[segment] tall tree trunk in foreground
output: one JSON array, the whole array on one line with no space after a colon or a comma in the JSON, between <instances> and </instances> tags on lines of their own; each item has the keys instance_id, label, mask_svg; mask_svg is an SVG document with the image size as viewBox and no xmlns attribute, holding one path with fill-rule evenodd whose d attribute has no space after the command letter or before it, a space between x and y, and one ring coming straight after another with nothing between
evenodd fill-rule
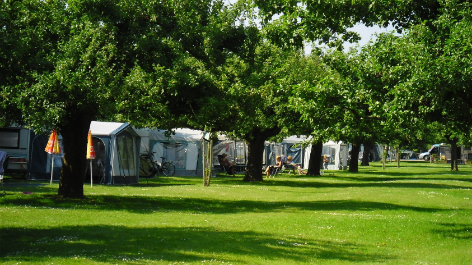
<instances>
[{"instance_id":1,"label":"tall tree trunk in foreground","mask_svg":"<svg viewBox=\"0 0 472 265\"><path fill-rule=\"evenodd\" d=\"M400 162L401 156L400 158L401 154L400 151L400 147L396 147L395 151L396 153L397 168L400 168Z\"/></svg>"},{"instance_id":2,"label":"tall tree trunk in foreground","mask_svg":"<svg viewBox=\"0 0 472 265\"><path fill-rule=\"evenodd\" d=\"M361 166L369 166L370 158L370 152L372 148L372 144L369 142L367 142L362 145L364 145L363 156L361 164Z\"/></svg>"},{"instance_id":3,"label":"tall tree trunk in foreground","mask_svg":"<svg viewBox=\"0 0 472 265\"><path fill-rule=\"evenodd\" d=\"M213 139L211 138L208 140L204 138L202 140L202 151L203 171L203 185L206 186L210 186L211 177L213 165ZM211 130L209 133L211 134Z\"/></svg>"},{"instance_id":4,"label":"tall tree trunk in foreground","mask_svg":"<svg viewBox=\"0 0 472 265\"><path fill-rule=\"evenodd\" d=\"M247 169L245 174L244 181L263 181L262 165L265 139L260 139L256 138L251 140L246 139L248 147L248 160Z\"/></svg>"},{"instance_id":5,"label":"tall tree trunk in foreground","mask_svg":"<svg viewBox=\"0 0 472 265\"><path fill-rule=\"evenodd\" d=\"M458 156L457 157L458 152L457 139L455 138L453 138L449 140L451 147L451 171L458 171L458 166L457 162Z\"/></svg>"},{"instance_id":6,"label":"tall tree trunk in foreground","mask_svg":"<svg viewBox=\"0 0 472 265\"><path fill-rule=\"evenodd\" d=\"M352 146L350 163L349 164L349 172L358 172L358 160L360 148L360 144L358 143L353 143Z\"/></svg>"},{"instance_id":7,"label":"tall tree trunk in foreground","mask_svg":"<svg viewBox=\"0 0 472 265\"><path fill-rule=\"evenodd\" d=\"M310 154L310 158L308 168L307 175L314 176L319 176L321 168L322 154L323 143L324 142L320 141L312 145Z\"/></svg>"},{"instance_id":8,"label":"tall tree trunk in foreground","mask_svg":"<svg viewBox=\"0 0 472 265\"><path fill-rule=\"evenodd\" d=\"M386 164L386 158L388 150L386 145L385 144L382 148L382 169L385 170Z\"/></svg>"},{"instance_id":9,"label":"tall tree trunk in foreground","mask_svg":"<svg viewBox=\"0 0 472 265\"><path fill-rule=\"evenodd\" d=\"M60 132L63 138L63 151L64 155L58 193L59 197L74 198L84 198L83 186L86 170L86 162L87 140L88 133L92 119L87 117L84 117L79 115L79 117L74 117L69 120L60 128Z\"/></svg>"},{"instance_id":10,"label":"tall tree trunk in foreground","mask_svg":"<svg viewBox=\"0 0 472 265\"><path fill-rule=\"evenodd\" d=\"M264 145L266 140L271 137L277 135L281 130L277 127L262 130L256 129L250 134L246 135L245 139L247 143L248 147L248 160L247 169L243 181L263 181L263 176L262 167L263 163Z\"/></svg>"}]
</instances>

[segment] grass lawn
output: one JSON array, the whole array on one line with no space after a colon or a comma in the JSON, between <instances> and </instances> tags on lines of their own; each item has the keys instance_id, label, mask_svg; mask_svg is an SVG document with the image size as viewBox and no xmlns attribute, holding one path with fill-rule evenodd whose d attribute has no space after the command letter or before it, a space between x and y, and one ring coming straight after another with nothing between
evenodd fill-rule
<instances>
[{"instance_id":1,"label":"grass lawn","mask_svg":"<svg viewBox=\"0 0 472 265\"><path fill-rule=\"evenodd\" d=\"M86 200L57 199L58 182L49 187L48 182L27 182L6 178L7 195L0 195L0 263L5 264L315 264L472 264L472 165L460 166L460 172L451 172L448 165L423 162L403 162L400 169L393 163L384 171L379 163L374 163L369 167L360 167L360 172L355 174L344 171L329 171L322 177L312 177L282 174L261 183L244 183L241 176L212 178L211 187L203 187L201 177L165 177L142 181L139 185L123 186L84 185Z\"/></svg>"}]
</instances>

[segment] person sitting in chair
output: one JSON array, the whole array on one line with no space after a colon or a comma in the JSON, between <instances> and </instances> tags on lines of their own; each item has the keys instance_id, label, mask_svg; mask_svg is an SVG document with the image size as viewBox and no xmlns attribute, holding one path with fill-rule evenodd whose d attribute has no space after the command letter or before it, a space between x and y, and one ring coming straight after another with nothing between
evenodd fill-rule
<instances>
[{"instance_id":1,"label":"person sitting in chair","mask_svg":"<svg viewBox=\"0 0 472 265\"><path fill-rule=\"evenodd\" d=\"M221 155L220 165L222 165L225 169L225 170L228 174L232 174L234 178L235 174L234 161L233 162L229 162L227 158L227 154L225 153Z\"/></svg>"},{"instance_id":2,"label":"person sitting in chair","mask_svg":"<svg viewBox=\"0 0 472 265\"><path fill-rule=\"evenodd\" d=\"M269 178L270 174L276 169L280 169L283 165L282 161L280 156L277 156L276 159L276 165L272 166L268 166L265 171L266 177L267 178Z\"/></svg>"},{"instance_id":3,"label":"person sitting in chair","mask_svg":"<svg viewBox=\"0 0 472 265\"><path fill-rule=\"evenodd\" d=\"M283 164L288 164L289 162L289 158L291 158L291 156L288 156L288 157L284 155L281 155L280 158Z\"/></svg>"},{"instance_id":4,"label":"person sitting in chair","mask_svg":"<svg viewBox=\"0 0 472 265\"><path fill-rule=\"evenodd\" d=\"M294 172L295 170L296 168L297 170L299 175L306 174L306 171L301 168L301 165L299 165L293 162L293 160L292 156L288 156L287 159L286 168L287 166L287 165L291 167L291 169L292 167Z\"/></svg>"},{"instance_id":5,"label":"person sitting in chair","mask_svg":"<svg viewBox=\"0 0 472 265\"><path fill-rule=\"evenodd\" d=\"M323 169L326 170L328 169L328 166L329 160L327 155L324 155L323 158Z\"/></svg>"}]
</instances>

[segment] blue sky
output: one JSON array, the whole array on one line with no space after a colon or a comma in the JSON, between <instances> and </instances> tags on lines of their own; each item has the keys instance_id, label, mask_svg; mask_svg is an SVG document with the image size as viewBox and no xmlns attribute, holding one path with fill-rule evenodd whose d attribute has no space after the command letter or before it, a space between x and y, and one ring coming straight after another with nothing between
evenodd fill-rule
<instances>
[{"instance_id":1,"label":"blue sky","mask_svg":"<svg viewBox=\"0 0 472 265\"><path fill-rule=\"evenodd\" d=\"M395 29L391 26L390 26L386 28L382 28L377 26L371 27L367 27L362 24L357 24L357 25L350 29L351 30L359 33L362 39L358 42L361 46L365 45L371 38L375 38L374 34L376 33L380 33L389 32ZM353 46L356 44L347 44L347 47Z\"/></svg>"},{"instance_id":2,"label":"blue sky","mask_svg":"<svg viewBox=\"0 0 472 265\"><path fill-rule=\"evenodd\" d=\"M358 24L352 28L351 29L351 30L359 33L361 37L361 40L359 41L359 45L362 46L368 43L368 41L372 38L376 39L375 38L374 34L376 33L380 33L389 32L395 29L391 26L390 26L386 28L382 28L377 26L371 27L366 27L366 26L362 24ZM356 44L347 43L346 42L345 47L346 51L349 47L352 47L356 45ZM232 3L236 2L236 0L224 0L228 3ZM311 49L307 48L306 53L309 53Z\"/></svg>"},{"instance_id":3,"label":"blue sky","mask_svg":"<svg viewBox=\"0 0 472 265\"><path fill-rule=\"evenodd\" d=\"M381 33L390 32L394 30L393 26L390 26L386 28L376 26L372 27L367 27L363 24L358 24L348 30L353 31L354 31L360 34L361 40L357 43L361 46L363 46L367 44L371 39L375 40L376 36L374 35L377 33ZM345 47L346 52L350 47L353 47L358 44L356 43L345 43L344 47ZM305 50L305 54L310 54L311 50L310 46L306 46Z\"/></svg>"}]
</instances>

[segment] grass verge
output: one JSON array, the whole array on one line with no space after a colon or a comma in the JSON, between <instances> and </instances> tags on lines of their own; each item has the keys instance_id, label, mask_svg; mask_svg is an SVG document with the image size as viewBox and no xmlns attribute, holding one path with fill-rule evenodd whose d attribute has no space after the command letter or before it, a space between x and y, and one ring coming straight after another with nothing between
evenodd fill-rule
<instances>
[{"instance_id":1,"label":"grass verge","mask_svg":"<svg viewBox=\"0 0 472 265\"><path fill-rule=\"evenodd\" d=\"M283 174L260 183L246 183L241 181L242 177L214 177L210 187L203 187L201 177L164 177L132 186L84 186L87 200L57 199L57 183L49 186L47 182L28 182L6 179L7 195L0 196L0 263L5 264L185 264L456 264L472 264L472 206L471 201L472 165L461 166L458 172L450 172L448 166L421 162L402 163L401 169L390 163L385 171L377 162L368 167L360 167L360 173L350 173L346 171L329 171L322 178Z\"/></svg>"}]
</instances>

